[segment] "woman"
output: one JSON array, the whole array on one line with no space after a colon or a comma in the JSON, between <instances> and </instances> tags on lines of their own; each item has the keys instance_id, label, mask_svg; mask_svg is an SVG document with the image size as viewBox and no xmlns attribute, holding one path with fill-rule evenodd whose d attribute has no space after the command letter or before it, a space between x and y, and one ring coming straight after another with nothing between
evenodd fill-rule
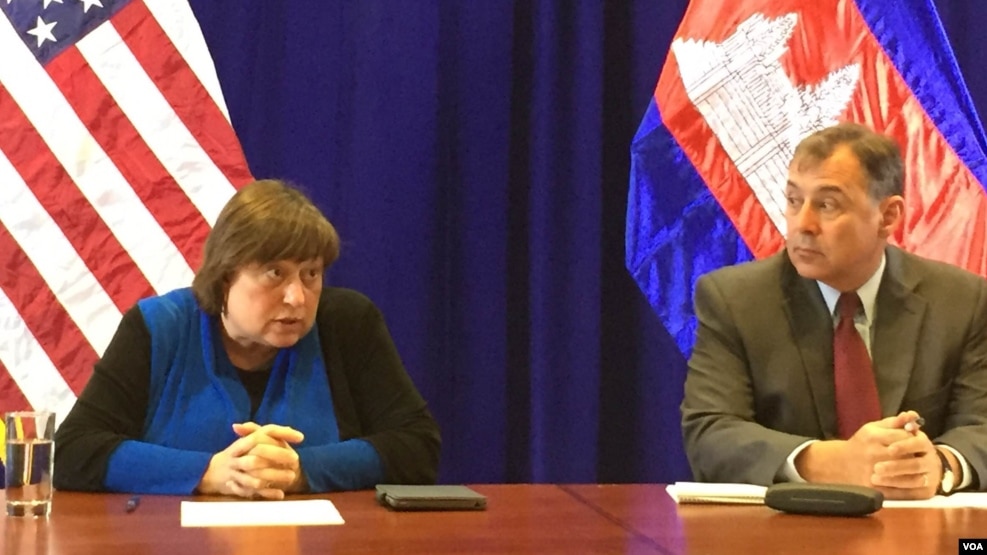
<instances>
[{"instance_id":1,"label":"woman","mask_svg":"<svg viewBox=\"0 0 987 555\"><path fill-rule=\"evenodd\" d=\"M171 494L204 493L280 500L286 493L360 489L379 483L433 483L436 478L440 441L437 425L404 369L379 311L368 299L355 291L323 286L323 271L338 257L339 239L333 227L304 195L280 181L264 180L244 186L224 207L205 244L203 264L190 287L140 301L128 311L78 401L56 433L55 486L62 489Z\"/></svg>"}]
</instances>

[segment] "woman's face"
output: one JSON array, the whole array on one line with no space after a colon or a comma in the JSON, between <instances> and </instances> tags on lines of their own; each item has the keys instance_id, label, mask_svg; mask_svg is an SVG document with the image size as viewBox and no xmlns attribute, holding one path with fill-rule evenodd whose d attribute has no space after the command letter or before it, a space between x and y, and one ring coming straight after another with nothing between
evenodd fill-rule
<instances>
[{"instance_id":1,"label":"woman's face","mask_svg":"<svg viewBox=\"0 0 987 555\"><path fill-rule=\"evenodd\" d=\"M320 257L302 262L285 260L261 264L253 263L242 267L236 271L227 286L226 307L222 320L226 333L235 343L245 348L267 347L282 348L292 346L310 330L314 322L323 282L323 261Z\"/></svg>"}]
</instances>

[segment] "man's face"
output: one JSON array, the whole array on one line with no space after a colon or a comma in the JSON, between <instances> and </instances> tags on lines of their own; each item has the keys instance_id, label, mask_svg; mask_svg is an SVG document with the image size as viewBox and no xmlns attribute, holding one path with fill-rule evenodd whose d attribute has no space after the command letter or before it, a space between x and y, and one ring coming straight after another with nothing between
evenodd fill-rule
<instances>
[{"instance_id":1,"label":"man's face","mask_svg":"<svg viewBox=\"0 0 987 555\"><path fill-rule=\"evenodd\" d=\"M860 287L877 270L887 239L902 214L903 200L899 195L876 201L868 195L868 178L853 152L846 145L840 145L828 159L815 164L796 159L790 167L786 191L787 204L785 214L788 232L786 242L788 254L799 274L806 278L818 280L841 291L851 291Z\"/></svg>"}]
</instances>

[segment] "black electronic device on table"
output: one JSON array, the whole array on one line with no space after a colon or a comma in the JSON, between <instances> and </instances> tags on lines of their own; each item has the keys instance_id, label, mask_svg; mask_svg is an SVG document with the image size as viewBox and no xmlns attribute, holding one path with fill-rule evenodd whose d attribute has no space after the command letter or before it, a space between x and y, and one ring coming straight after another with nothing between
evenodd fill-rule
<instances>
[{"instance_id":1,"label":"black electronic device on table","mask_svg":"<svg viewBox=\"0 0 987 555\"><path fill-rule=\"evenodd\" d=\"M479 493L463 485L410 485L380 484L376 487L376 498L379 503L394 510L482 510L486 508L486 497Z\"/></svg>"},{"instance_id":2,"label":"black electronic device on table","mask_svg":"<svg viewBox=\"0 0 987 555\"><path fill-rule=\"evenodd\" d=\"M777 510L790 513L818 515L863 516L873 513L882 508L884 497L882 493L875 489L862 486L848 485L795 483L779 483L771 486L767 489L764 500L766 505Z\"/></svg>"}]
</instances>

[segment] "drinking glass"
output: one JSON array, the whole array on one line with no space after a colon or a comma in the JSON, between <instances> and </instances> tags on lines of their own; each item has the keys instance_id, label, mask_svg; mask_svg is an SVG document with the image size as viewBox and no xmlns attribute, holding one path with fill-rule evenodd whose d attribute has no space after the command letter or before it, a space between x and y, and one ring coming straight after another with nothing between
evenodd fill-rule
<instances>
[{"instance_id":1,"label":"drinking glass","mask_svg":"<svg viewBox=\"0 0 987 555\"><path fill-rule=\"evenodd\" d=\"M8 516L24 516L45 517L49 515L52 495L53 453L53 441L55 425L55 417L53 412L45 411L21 411L5 413L6 436L5 468L6 512Z\"/></svg>"}]
</instances>

